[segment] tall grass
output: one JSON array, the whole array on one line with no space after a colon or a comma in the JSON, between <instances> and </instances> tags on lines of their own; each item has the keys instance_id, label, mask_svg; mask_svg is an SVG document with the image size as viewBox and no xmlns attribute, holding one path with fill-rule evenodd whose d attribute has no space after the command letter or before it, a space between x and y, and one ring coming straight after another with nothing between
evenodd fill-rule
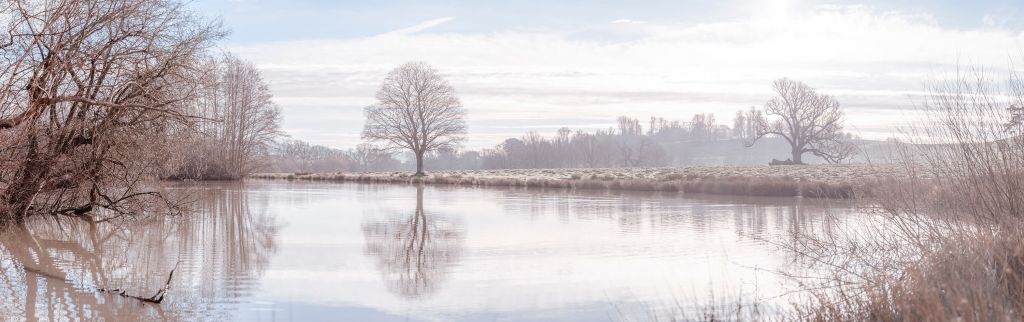
<instances>
[{"instance_id":1,"label":"tall grass","mask_svg":"<svg viewBox=\"0 0 1024 322\"><path fill-rule=\"evenodd\" d=\"M800 311L800 320L945 321L1024 321L1024 157L1024 140L1005 126L1011 118L1008 108L1012 105L1022 106L1021 81L1014 75L1007 80L992 81L986 71L974 70L935 84L919 109L923 118L905 131L907 143L900 146L897 156L908 177L877 184L870 193L881 217L880 229L847 230L821 238L807 237L798 250L823 267L830 267L834 274Z\"/></svg>"}]
</instances>

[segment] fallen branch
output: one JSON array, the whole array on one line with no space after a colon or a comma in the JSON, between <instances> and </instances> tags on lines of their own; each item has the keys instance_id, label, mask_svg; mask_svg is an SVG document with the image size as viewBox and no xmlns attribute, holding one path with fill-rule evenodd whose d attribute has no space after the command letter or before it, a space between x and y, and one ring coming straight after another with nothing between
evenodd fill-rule
<instances>
[{"instance_id":1,"label":"fallen branch","mask_svg":"<svg viewBox=\"0 0 1024 322\"><path fill-rule=\"evenodd\" d=\"M178 261L168 275L167 279L163 287L159 290L151 297L146 298L127 294L125 290L115 289L110 289L98 288L99 291L114 294L148 303L160 304L165 297L170 288L173 275L181 261Z\"/></svg>"},{"instance_id":2,"label":"fallen branch","mask_svg":"<svg viewBox=\"0 0 1024 322\"><path fill-rule=\"evenodd\" d=\"M160 304L165 297L170 288L170 284L174 273L181 261L178 261L170 272L164 286L151 297L147 298L138 296L130 295L124 290L118 289L108 289L100 287L96 291L109 293L149 303ZM22 266L25 271L37 274L38 275L55 280L68 281L68 279L23 264Z\"/></svg>"}]
</instances>

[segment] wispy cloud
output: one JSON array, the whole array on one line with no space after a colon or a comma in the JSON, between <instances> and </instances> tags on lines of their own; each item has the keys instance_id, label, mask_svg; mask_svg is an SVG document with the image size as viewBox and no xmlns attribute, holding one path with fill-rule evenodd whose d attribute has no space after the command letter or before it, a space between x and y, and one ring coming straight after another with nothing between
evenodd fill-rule
<instances>
[{"instance_id":1,"label":"wispy cloud","mask_svg":"<svg viewBox=\"0 0 1024 322\"><path fill-rule=\"evenodd\" d=\"M320 129L295 136L321 144L350 147L361 127L362 107L372 103L376 89L390 68L407 61L427 61L440 70L457 88L469 113L470 140L467 145L474 148L496 145L495 137L522 134L525 130L508 129L564 120L584 115L598 120L624 114L636 117L661 116L672 119L687 119L694 113L715 113L719 120L728 121L736 110L762 104L770 97L770 81L780 77L796 78L838 97L846 108L850 127L870 131L866 136L885 137L892 126L902 124L895 109L913 104L909 97L920 92L924 83L957 63L1007 66L1007 57L1017 53L1024 34L988 25L974 29L942 27L931 14L916 12L882 11L867 7L820 7L808 12L793 14L786 19L755 19L711 22L702 24L634 23L603 24L602 32L626 27L632 37L624 40L580 39L571 36L580 30L511 31L494 33L418 33L453 19L437 19L374 37L255 44L232 49L264 67L284 110L286 127ZM498 118L505 118L506 129L488 127ZM330 121L321 113L332 113Z\"/></svg>"},{"instance_id":2,"label":"wispy cloud","mask_svg":"<svg viewBox=\"0 0 1024 322\"><path fill-rule=\"evenodd\" d=\"M445 17L441 18L435 19L430 20L408 27L392 31L382 34L382 36L410 35L415 34L446 23L455 19L455 17Z\"/></svg>"},{"instance_id":3,"label":"wispy cloud","mask_svg":"<svg viewBox=\"0 0 1024 322\"><path fill-rule=\"evenodd\" d=\"M629 19L617 19L610 22L613 24L643 24L646 22L642 21L637 21Z\"/></svg>"}]
</instances>

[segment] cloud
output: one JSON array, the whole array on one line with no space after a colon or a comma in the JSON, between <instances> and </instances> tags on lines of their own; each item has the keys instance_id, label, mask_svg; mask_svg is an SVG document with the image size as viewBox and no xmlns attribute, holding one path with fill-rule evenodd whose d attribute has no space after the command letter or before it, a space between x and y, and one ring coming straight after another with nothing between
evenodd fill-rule
<instances>
[{"instance_id":1,"label":"cloud","mask_svg":"<svg viewBox=\"0 0 1024 322\"><path fill-rule=\"evenodd\" d=\"M440 25L446 23L455 19L455 17L445 17L441 18L430 20L408 27L396 30L382 34L382 36L411 35L415 34Z\"/></svg>"},{"instance_id":2,"label":"cloud","mask_svg":"<svg viewBox=\"0 0 1024 322\"><path fill-rule=\"evenodd\" d=\"M613 24L644 24L647 22L641 21L637 21L629 19L618 19L611 22Z\"/></svg>"},{"instance_id":3,"label":"cloud","mask_svg":"<svg viewBox=\"0 0 1024 322\"><path fill-rule=\"evenodd\" d=\"M900 124L897 109L913 104L907 97L921 91L925 82L961 63L1004 67L1024 38L1024 34L989 26L973 29L943 28L931 14L916 12L882 11L863 6L845 7L829 6L789 15L786 19L752 19L689 24L649 23L613 23L593 28L630 28L630 39L581 39L572 37L581 30L510 31L489 33L417 33L452 19L431 20L415 26L372 37L298 41L252 44L231 49L263 68L282 104L286 123L319 130L306 132L296 137L331 146L352 146L357 141L332 141L359 133L362 107L372 103L376 89L390 68L407 61L425 61L437 68L455 86L469 112L470 148L488 147L496 144L490 120L507 119L510 124L555 124L570 117L588 116L587 125L596 123L589 119L612 118L623 114L641 118L652 116L686 120L696 113L715 113L718 119L728 123L736 109L762 104L771 96L770 81L782 77L798 79L840 98L847 111L850 128L869 129L868 137L883 137L892 133L883 129ZM307 109L314 108L350 123L343 127Z\"/></svg>"}]
</instances>

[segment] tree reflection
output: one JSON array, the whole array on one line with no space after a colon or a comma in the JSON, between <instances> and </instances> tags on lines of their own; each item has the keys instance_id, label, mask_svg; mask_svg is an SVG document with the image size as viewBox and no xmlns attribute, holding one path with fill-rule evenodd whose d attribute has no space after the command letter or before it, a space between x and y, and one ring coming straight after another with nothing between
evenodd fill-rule
<instances>
[{"instance_id":1,"label":"tree reflection","mask_svg":"<svg viewBox=\"0 0 1024 322\"><path fill-rule=\"evenodd\" d=\"M423 208L423 187L418 185L416 195L416 207L411 215L394 218L388 220L364 222L362 227L366 244L366 253L376 259L377 265L389 290L403 298L418 298L433 293L459 259L463 248L464 232L461 222L425 212Z\"/></svg>"},{"instance_id":2,"label":"tree reflection","mask_svg":"<svg viewBox=\"0 0 1024 322\"><path fill-rule=\"evenodd\" d=\"M23 316L27 321L44 320L134 321L147 320L226 320L229 313L219 304L252 293L256 280L264 271L274 250L277 227L274 217L267 214L265 205L251 205L245 193L236 189L216 188L201 192L195 213L181 216L143 216L120 222L94 222L79 218L40 219L2 232L0 240L0 315L11 317ZM131 295L149 297L162 287L170 271L180 261L167 298L161 305L142 304L136 300L98 291L97 288L120 289Z\"/></svg>"}]
</instances>

